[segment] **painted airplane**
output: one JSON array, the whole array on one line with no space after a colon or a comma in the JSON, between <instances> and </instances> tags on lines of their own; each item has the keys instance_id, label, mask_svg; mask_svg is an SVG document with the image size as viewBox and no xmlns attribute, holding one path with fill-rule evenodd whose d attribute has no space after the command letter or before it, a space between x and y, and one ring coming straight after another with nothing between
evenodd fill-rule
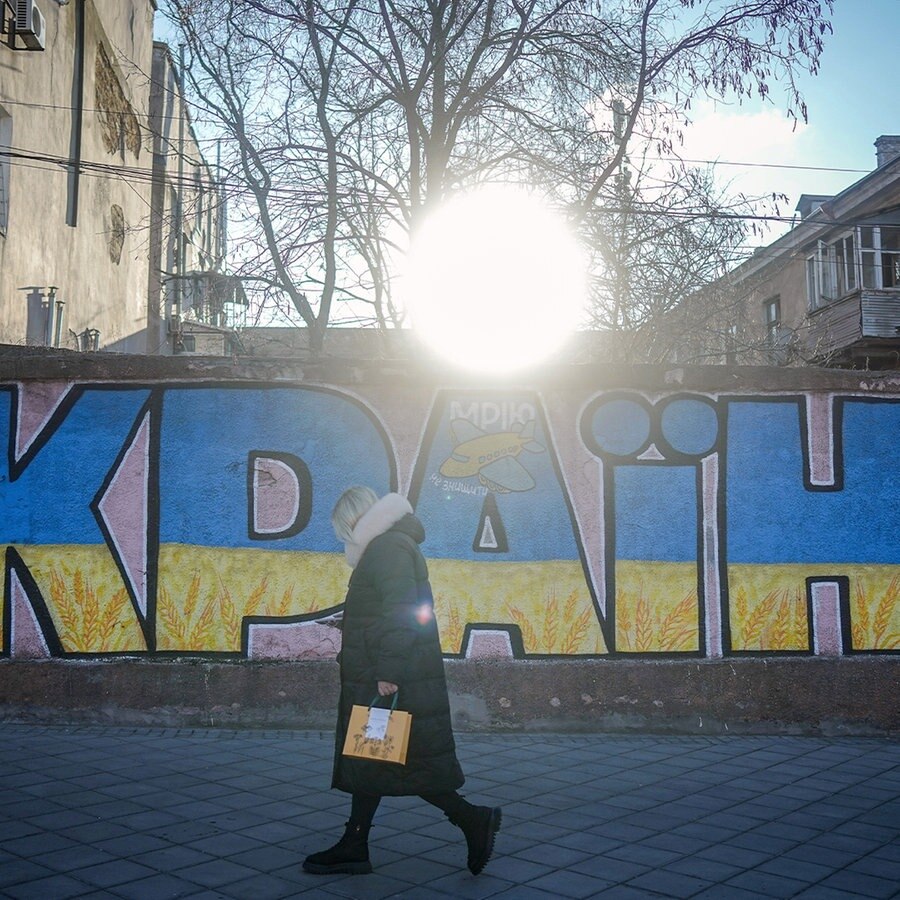
<instances>
[{"instance_id":1,"label":"painted airplane","mask_svg":"<svg viewBox=\"0 0 900 900\"><path fill-rule=\"evenodd\" d=\"M497 493L521 492L531 490L535 485L534 479L517 458L523 449L533 453L544 452L545 448L534 440L534 420L515 426L510 431L495 433L485 432L467 419L456 419L451 422L450 429L455 446L451 454L440 467L440 473L449 478L464 478L477 475L482 485Z\"/></svg>"}]
</instances>

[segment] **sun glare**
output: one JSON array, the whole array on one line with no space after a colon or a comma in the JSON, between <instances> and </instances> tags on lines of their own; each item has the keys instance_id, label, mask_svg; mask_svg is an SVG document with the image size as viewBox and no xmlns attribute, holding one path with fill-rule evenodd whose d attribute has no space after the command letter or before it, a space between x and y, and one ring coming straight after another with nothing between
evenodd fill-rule
<instances>
[{"instance_id":1,"label":"sun glare","mask_svg":"<svg viewBox=\"0 0 900 900\"><path fill-rule=\"evenodd\" d=\"M548 358L572 332L583 309L585 294L585 260L581 247L563 218L526 191L495 187L459 194L434 211L415 233L407 260L406 299L414 331L436 354L466 367L498 373L522 368Z\"/></svg>"}]
</instances>

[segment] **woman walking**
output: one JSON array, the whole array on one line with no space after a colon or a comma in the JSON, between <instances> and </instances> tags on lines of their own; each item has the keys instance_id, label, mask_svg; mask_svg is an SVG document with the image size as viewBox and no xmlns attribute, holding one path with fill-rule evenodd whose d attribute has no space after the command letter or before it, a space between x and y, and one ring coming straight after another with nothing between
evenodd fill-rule
<instances>
[{"instance_id":1,"label":"woman walking","mask_svg":"<svg viewBox=\"0 0 900 900\"><path fill-rule=\"evenodd\" d=\"M350 817L343 835L333 847L306 857L304 871L319 874L372 872L368 849L368 833L382 795L417 795L443 811L449 820L463 831L468 847L468 869L477 875L489 860L501 821L501 809L471 805L457 793L465 779L456 756L442 656L426 563L418 545L424 540L425 530L406 499L395 493L379 498L370 488L357 486L347 489L336 503L331 519L337 537L345 543L345 557L353 570L345 600L340 668L341 689L337 723L332 787L352 794ZM369 705L374 695L389 697L398 692L398 707L412 713L412 723L406 765L341 756L352 705Z\"/></svg>"}]
</instances>

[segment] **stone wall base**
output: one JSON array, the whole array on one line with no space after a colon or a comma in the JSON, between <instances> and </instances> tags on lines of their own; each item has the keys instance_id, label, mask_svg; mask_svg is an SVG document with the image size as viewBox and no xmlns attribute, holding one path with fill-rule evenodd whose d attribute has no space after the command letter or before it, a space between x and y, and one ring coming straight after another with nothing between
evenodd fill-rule
<instances>
[{"instance_id":1,"label":"stone wall base","mask_svg":"<svg viewBox=\"0 0 900 900\"><path fill-rule=\"evenodd\" d=\"M447 660L446 667L455 727L462 731L583 732L634 731L691 734L730 734L886 735L900 732L900 656L823 659L635 660L471 661ZM0 666L0 720L49 724L103 724L120 726L332 729L338 690L338 666L333 662L259 663L244 661L212 662L193 659L153 660L1 661Z\"/></svg>"}]
</instances>

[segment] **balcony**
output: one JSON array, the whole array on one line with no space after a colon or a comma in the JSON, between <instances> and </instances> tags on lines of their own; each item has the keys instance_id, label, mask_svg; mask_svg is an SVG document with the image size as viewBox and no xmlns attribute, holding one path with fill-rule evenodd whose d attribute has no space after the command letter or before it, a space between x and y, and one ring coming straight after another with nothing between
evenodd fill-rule
<instances>
[{"instance_id":1,"label":"balcony","mask_svg":"<svg viewBox=\"0 0 900 900\"><path fill-rule=\"evenodd\" d=\"M805 342L806 354L817 362L837 366L879 369L900 367L900 289L875 290L864 287L808 314Z\"/></svg>"},{"instance_id":2,"label":"balcony","mask_svg":"<svg viewBox=\"0 0 900 900\"><path fill-rule=\"evenodd\" d=\"M221 328L229 328L234 325L233 314L234 306L247 306L248 301L239 277L211 271L194 271L185 273L180 279L182 316L186 319ZM177 275L172 281L178 280Z\"/></svg>"}]
</instances>

